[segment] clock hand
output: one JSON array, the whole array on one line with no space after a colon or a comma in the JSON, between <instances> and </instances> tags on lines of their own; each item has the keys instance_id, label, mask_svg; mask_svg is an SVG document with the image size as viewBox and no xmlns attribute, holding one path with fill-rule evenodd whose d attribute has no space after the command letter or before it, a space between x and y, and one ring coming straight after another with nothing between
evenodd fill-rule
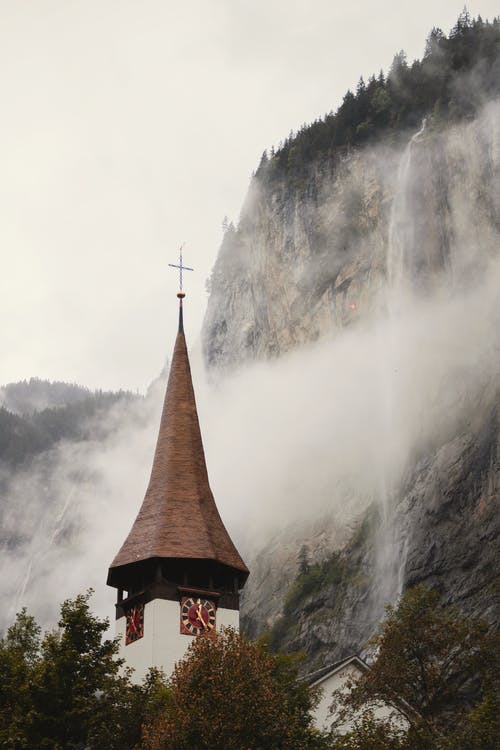
<instances>
[{"instance_id":1,"label":"clock hand","mask_svg":"<svg viewBox=\"0 0 500 750\"><path fill-rule=\"evenodd\" d=\"M132 630L133 627L132 633L136 633L137 631L136 618L136 612L134 609L130 616L129 622L129 626Z\"/></svg>"},{"instance_id":2,"label":"clock hand","mask_svg":"<svg viewBox=\"0 0 500 750\"><path fill-rule=\"evenodd\" d=\"M201 622L205 631L207 628L207 624L204 619L202 613L202 607L201 603L200 603L197 609L197 616L198 618Z\"/></svg>"}]
</instances>

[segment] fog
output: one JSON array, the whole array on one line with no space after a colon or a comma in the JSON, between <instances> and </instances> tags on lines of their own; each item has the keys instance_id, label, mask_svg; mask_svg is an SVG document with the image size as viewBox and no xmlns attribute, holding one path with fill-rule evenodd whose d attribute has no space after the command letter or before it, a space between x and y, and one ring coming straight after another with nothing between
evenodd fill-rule
<instances>
[{"instance_id":1,"label":"fog","mask_svg":"<svg viewBox=\"0 0 500 750\"><path fill-rule=\"evenodd\" d=\"M189 297L186 304L186 325L195 389L211 484L221 515L243 557L250 561L279 530L327 515L341 528L350 528L367 505L375 500L386 511L397 494L398 485L413 462L473 423L495 398L500 360L500 260L491 254L492 227L484 225L484 232L476 233L470 254L481 259L475 275L457 284L456 277L443 277L427 296L400 292L396 306L386 303L394 297L394 287L380 289L379 311L347 328L270 362L254 363L212 384L206 376L198 343L189 336ZM106 571L135 518L147 486L165 386L163 379L142 400L114 405L104 425L95 425L99 440L62 444L7 479L8 491L4 499L3 534L11 542L0 551L0 594L4 602L3 625L24 605L47 626L55 621L59 602L92 586L95 590L94 608L101 616L113 616L114 591L105 588ZM465 251L464 237L457 240L461 255Z\"/></svg>"},{"instance_id":2,"label":"fog","mask_svg":"<svg viewBox=\"0 0 500 750\"><path fill-rule=\"evenodd\" d=\"M497 377L500 354L500 263L492 263L480 284L458 299L452 297L411 306L395 320L381 318L268 364L257 364L215 388L204 383L202 366L195 352L192 365L211 484L224 521L245 558L250 559L267 537L290 522L307 521L325 512L338 518L339 527L349 523L373 499L384 502L403 474L412 455L450 437L478 412L481 402L489 402ZM22 543L1 553L2 582L0 586L8 620L24 604L47 624L53 620L58 602L91 586L96 590L94 605L101 615L112 615L113 593L104 586L108 566L122 542L140 506L148 478L161 407L160 388L148 404L139 402L135 408L148 409L147 420L114 408L115 427L104 441L61 445L52 452L48 465L44 455L25 473L12 477L3 532Z\"/></svg>"}]
</instances>

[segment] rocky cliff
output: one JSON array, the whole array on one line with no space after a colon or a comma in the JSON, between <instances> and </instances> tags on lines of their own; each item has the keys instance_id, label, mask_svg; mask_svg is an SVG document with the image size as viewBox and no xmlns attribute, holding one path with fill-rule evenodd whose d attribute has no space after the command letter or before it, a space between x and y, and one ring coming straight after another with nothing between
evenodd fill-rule
<instances>
[{"instance_id":1,"label":"rocky cliff","mask_svg":"<svg viewBox=\"0 0 500 750\"><path fill-rule=\"evenodd\" d=\"M383 386L374 388L374 397L386 402L377 441L394 442L392 466L397 464L397 472L381 468L382 479L359 505L356 517L342 513L342 500L295 522L291 517L270 532L263 549L255 548L248 562L252 572L244 598L243 620L252 636L270 628L274 644L305 651L307 669L364 649L388 603L395 600L402 589L420 581L438 588L444 600L499 621L498 577L499 486L498 371L500 365L498 244L500 225L500 105L492 101L476 119L449 126L429 119L413 132L364 148L316 155L298 178L275 174L271 160L260 167L251 184L237 227L228 226L210 282L211 293L204 325L204 349L207 364L217 378L253 362L279 358L291 351L346 339L363 346L365 331L376 322L380 335L380 366L371 362L375 380L383 369ZM427 318L427 332L413 338L412 327ZM438 347L425 349L440 327L444 330ZM405 366L412 380L407 390L399 388ZM472 333L476 320L482 333ZM457 315L448 317L450 305Z\"/></svg>"},{"instance_id":2,"label":"rocky cliff","mask_svg":"<svg viewBox=\"0 0 500 750\"><path fill-rule=\"evenodd\" d=\"M381 301L379 293L387 277L388 248L392 221L412 225L406 262L412 283L425 288L436 284L444 272L455 286L479 271L490 256L496 254L500 224L499 159L500 142L498 105L490 104L476 121L447 128L433 127L432 121L412 148L411 172L401 173L408 133L391 143L312 160L301 180L268 179L269 165L253 178L237 229L228 226L210 281L210 296L204 324L204 352L209 367L225 368L282 354L292 348L331 334L357 321L360 316L370 316ZM393 216L394 204L400 194L398 217Z\"/></svg>"}]
</instances>

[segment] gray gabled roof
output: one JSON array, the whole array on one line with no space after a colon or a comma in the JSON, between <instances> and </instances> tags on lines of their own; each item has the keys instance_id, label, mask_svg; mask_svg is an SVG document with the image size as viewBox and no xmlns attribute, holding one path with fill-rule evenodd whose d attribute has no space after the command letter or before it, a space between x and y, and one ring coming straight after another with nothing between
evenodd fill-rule
<instances>
[{"instance_id":1,"label":"gray gabled roof","mask_svg":"<svg viewBox=\"0 0 500 750\"><path fill-rule=\"evenodd\" d=\"M318 685L319 684L329 677L350 664L354 664L360 671L365 672L369 670L368 664L360 658L356 653L345 658L308 674L302 679L312 686Z\"/></svg>"}]
</instances>

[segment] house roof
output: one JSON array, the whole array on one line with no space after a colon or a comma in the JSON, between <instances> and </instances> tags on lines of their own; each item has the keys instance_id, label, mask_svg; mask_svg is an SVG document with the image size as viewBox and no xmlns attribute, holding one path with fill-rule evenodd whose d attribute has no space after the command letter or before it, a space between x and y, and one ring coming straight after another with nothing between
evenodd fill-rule
<instances>
[{"instance_id":1,"label":"house roof","mask_svg":"<svg viewBox=\"0 0 500 750\"><path fill-rule=\"evenodd\" d=\"M248 576L248 570L232 541L219 515L209 483L182 320L182 297L180 301L179 328L174 349L150 480L143 503L128 535L109 568L108 585L120 587L124 567L150 558L183 558L215 561L235 570L242 586Z\"/></svg>"},{"instance_id":2,"label":"house roof","mask_svg":"<svg viewBox=\"0 0 500 750\"><path fill-rule=\"evenodd\" d=\"M358 654L354 654L308 674L304 676L303 680L313 687L321 684L329 678L339 672L347 666L352 665L358 668L360 672L365 673L372 669ZM407 719L412 716L418 716L418 714L406 701L398 696L391 705Z\"/></svg>"},{"instance_id":3,"label":"house roof","mask_svg":"<svg viewBox=\"0 0 500 750\"><path fill-rule=\"evenodd\" d=\"M369 665L356 654L354 654L347 657L308 674L304 676L304 681L313 686L320 684L325 680L342 669L351 664L357 667L361 672L365 672L369 670Z\"/></svg>"}]
</instances>

